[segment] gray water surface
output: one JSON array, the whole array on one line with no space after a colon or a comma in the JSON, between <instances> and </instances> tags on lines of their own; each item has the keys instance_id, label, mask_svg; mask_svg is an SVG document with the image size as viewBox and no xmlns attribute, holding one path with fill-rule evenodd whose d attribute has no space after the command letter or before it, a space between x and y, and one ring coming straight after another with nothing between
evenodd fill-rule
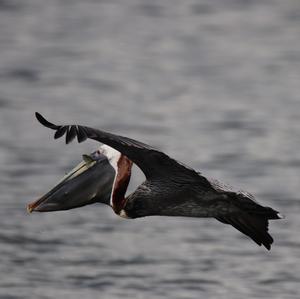
<instances>
[{"instance_id":1,"label":"gray water surface","mask_svg":"<svg viewBox=\"0 0 300 299\"><path fill-rule=\"evenodd\" d=\"M165 298L179 299L218 298L300 298L300 208L299 204L300 180L300 1L212 0L201 1L91 0L0 0L0 295L0 299L35 298L47 299L60 298L70 299ZM67 171L81 159L81 154L93 151L99 145L93 141L65 146L63 140L53 141L51 132L38 124L34 117L37 110L54 122L80 123L132 137L160 148L172 156L210 176L253 193L262 204L271 206L286 215L286 220L270 222L270 231L276 241L270 253L237 231L212 219L152 217L130 221L119 218L107 207L96 205L66 212L27 215L25 205L47 191ZM131 191L144 179L140 171L136 170L130 187Z\"/></svg>"}]
</instances>

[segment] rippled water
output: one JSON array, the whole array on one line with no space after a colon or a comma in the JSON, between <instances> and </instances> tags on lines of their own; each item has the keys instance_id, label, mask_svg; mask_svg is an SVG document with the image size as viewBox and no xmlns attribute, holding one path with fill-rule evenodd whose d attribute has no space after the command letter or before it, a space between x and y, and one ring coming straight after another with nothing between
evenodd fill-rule
<instances>
[{"instance_id":1,"label":"rippled water","mask_svg":"<svg viewBox=\"0 0 300 299\"><path fill-rule=\"evenodd\" d=\"M211 1L66 0L0 0L0 205L0 298L86 298L179 298L299 298L300 268L299 202L300 140L300 1L215 0ZM97 205L66 212L27 215L25 205L49 189L71 167L81 159L81 153L91 152L99 145L93 141L65 146L63 141L54 141L50 132L38 124L34 117L34 111L39 111L53 121L86 124L132 137L159 147L176 158L200 170L205 174L253 193L261 203L271 206L286 215L286 220L272 222L270 228L275 241L272 251L268 252L234 230L211 219L195 219L152 217L129 221L116 217L109 208ZM143 178L138 170L131 185L131 191Z\"/></svg>"}]
</instances>

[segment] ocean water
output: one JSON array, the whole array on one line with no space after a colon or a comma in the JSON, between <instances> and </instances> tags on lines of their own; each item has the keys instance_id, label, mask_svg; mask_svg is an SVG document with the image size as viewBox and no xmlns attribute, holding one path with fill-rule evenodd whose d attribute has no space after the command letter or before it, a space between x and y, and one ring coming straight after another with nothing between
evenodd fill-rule
<instances>
[{"instance_id":1,"label":"ocean water","mask_svg":"<svg viewBox=\"0 0 300 299\"><path fill-rule=\"evenodd\" d=\"M0 269L0 299L101 298L107 299L128 298L146 299L151 298L193 299L200 298L289 298L300 298L300 208L299 204L300 182L300 2L289 0L208 0L204 1L96 0L0 0ZM130 221L119 218L108 208L100 204L64 212L26 214L26 204L48 191L63 174L81 160L81 154L93 151L99 145L93 141L65 146L63 140L54 141L51 133L34 119L34 111L38 111L54 122L84 124L132 137L160 148L175 158L199 170L206 175L253 193L259 202L277 209L286 216L285 220L270 222L270 231L275 240L272 250L268 252L237 231L212 219L199 219L152 217ZM129 190L134 189L144 178L136 168Z\"/></svg>"}]
</instances>

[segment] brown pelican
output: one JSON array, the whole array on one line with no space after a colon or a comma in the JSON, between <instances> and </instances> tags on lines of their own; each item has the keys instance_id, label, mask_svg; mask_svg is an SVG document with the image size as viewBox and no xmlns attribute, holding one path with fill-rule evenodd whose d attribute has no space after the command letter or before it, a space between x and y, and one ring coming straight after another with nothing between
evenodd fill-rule
<instances>
[{"instance_id":1,"label":"brown pelican","mask_svg":"<svg viewBox=\"0 0 300 299\"><path fill-rule=\"evenodd\" d=\"M51 190L40 199L28 205L28 210L42 212L71 209L93 203L100 202L111 206L116 214L125 218L135 218L154 215L169 216L204 217L212 217L225 224L229 224L249 237L259 245L264 245L269 251L274 240L268 232L268 220L283 218L280 214L271 208L260 205L251 194L241 191L235 191L215 180L206 178L200 173L171 158L164 153L150 146L135 140L84 126L76 125L56 125L48 121L37 112L36 117L41 124L56 131L54 136L55 140L65 135L67 144L77 136L78 142L82 142L88 138L98 141L104 144L96 151L89 155L83 155L83 161L68 174ZM131 169L134 162L145 174L146 180L129 196L125 197L131 174Z\"/></svg>"}]
</instances>

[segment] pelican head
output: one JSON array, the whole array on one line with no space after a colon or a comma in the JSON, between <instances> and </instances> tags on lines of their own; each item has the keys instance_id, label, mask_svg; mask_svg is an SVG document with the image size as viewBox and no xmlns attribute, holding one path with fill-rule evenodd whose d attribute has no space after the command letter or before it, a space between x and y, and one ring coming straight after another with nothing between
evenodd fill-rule
<instances>
[{"instance_id":1,"label":"pelican head","mask_svg":"<svg viewBox=\"0 0 300 299\"><path fill-rule=\"evenodd\" d=\"M116 175L116 171L109 161L109 158L101 148L89 155L83 155L83 161L80 163L67 174L62 179L57 185L39 199L27 205L27 210L30 212L36 211L41 212L46 212L72 209L94 203L99 202L109 205L114 179Z\"/></svg>"}]
</instances>

